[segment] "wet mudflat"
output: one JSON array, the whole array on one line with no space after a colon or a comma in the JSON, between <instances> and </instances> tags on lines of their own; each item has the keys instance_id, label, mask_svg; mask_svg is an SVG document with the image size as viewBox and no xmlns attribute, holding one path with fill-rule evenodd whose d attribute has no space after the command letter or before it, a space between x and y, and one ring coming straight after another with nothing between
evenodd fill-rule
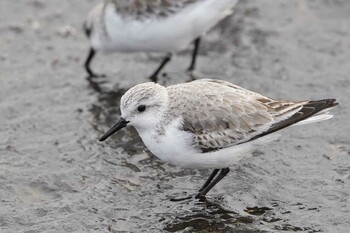
<instances>
[{"instance_id":1,"label":"wet mudflat","mask_svg":"<svg viewBox=\"0 0 350 233\"><path fill-rule=\"evenodd\" d=\"M36 0L18 1L2 0L0 11L0 232L283 232L348 232L350 225L350 126L349 122L350 110L349 92L350 86L350 2L346 0L294 1L242 1L237 6L235 14L222 22L204 38L198 62L198 77L224 79L271 97L302 99L337 98L341 104L333 110L335 117L328 121L285 130L279 141L256 151L231 169L231 173L202 201L189 200L175 203L168 200L172 197L195 193L211 171L188 170L164 164L148 151L133 129L128 128L101 144L97 140L113 123L119 115L119 99L126 90L137 83L148 81L146 78L158 64L160 55L130 54L98 55L93 64L94 70L108 74L106 78L87 80L82 64L88 51L88 44L81 30L81 24L88 10L99 1L44 1ZM165 70L167 76L161 78L161 83L167 85L183 82L190 78L184 71L189 64L191 45L188 50L179 53Z\"/></svg>"}]
</instances>

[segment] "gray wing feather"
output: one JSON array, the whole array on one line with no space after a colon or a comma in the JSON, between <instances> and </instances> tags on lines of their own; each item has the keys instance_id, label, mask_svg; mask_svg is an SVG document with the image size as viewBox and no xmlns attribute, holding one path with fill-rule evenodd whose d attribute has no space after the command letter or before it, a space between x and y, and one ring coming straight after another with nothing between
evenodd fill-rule
<instances>
[{"instance_id":1,"label":"gray wing feather","mask_svg":"<svg viewBox=\"0 0 350 233\"><path fill-rule=\"evenodd\" d=\"M187 84L181 84L168 87L168 91L170 100L171 112L178 116L182 116L183 122L183 130L187 131L193 134L193 142L195 146L203 151L209 151L227 147L247 141L268 130L271 126L277 122L285 119L299 110L304 102L298 102L276 101L263 96L257 93L249 91L240 87L224 81L203 79Z\"/></svg>"}]
</instances>

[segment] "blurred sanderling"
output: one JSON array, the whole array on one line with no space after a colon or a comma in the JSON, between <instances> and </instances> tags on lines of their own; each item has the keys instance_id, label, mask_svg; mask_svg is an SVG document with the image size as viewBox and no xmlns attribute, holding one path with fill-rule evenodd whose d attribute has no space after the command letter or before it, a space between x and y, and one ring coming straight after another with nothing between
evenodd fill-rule
<instances>
[{"instance_id":1,"label":"blurred sanderling","mask_svg":"<svg viewBox=\"0 0 350 233\"><path fill-rule=\"evenodd\" d=\"M152 81L157 81L157 75L170 60L173 52L183 49L194 41L194 49L192 55L192 59L188 70L192 72L195 68L197 55L201 37L210 29L222 19L232 13L232 9L239 0L106 0L91 10L84 24L85 31L90 40L91 47L85 62L85 68L90 77L97 76L90 68L90 64L96 52L149 52L168 53L159 66L150 77Z\"/></svg>"},{"instance_id":2,"label":"blurred sanderling","mask_svg":"<svg viewBox=\"0 0 350 233\"><path fill-rule=\"evenodd\" d=\"M213 168L214 170L202 187L196 197L204 197L229 171L229 167L234 164L246 154L255 148L276 139L273 133L289 126L305 124L326 120L334 117L327 111L338 104L335 99L331 99L296 101L274 100L225 81L208 79L204 79L196 81L166 87L153 83L145 83L134 86L121 97L121 118L99 141L103 141L116 132L127 125L131 125L135 127L145 144L152 153L167 163L186 168Z\"/></svg>"}]
</instances>

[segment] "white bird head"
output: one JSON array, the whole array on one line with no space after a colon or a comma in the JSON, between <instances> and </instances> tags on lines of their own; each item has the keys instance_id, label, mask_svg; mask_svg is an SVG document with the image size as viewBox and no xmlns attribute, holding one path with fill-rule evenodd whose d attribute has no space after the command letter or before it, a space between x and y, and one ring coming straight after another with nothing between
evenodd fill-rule
<instances>
[{"instance_id":1,"label":"white bird head","mask_svg":"<svg viewBox=\"0 0 350 233\"><path fill-rule=\"evenodd\" d=\"M127 125L131 125L135 127L139 131L155 128L157 124L161 121L164 114L167 109L168 99L168 95L165 87L155 83L149 82L147 83L139 84L130 89L122 96L121 101L120 110L121 108L121 118L106 134L101 137L100 141L103 141L116 132Z\"/></svg>"}]
</instances>

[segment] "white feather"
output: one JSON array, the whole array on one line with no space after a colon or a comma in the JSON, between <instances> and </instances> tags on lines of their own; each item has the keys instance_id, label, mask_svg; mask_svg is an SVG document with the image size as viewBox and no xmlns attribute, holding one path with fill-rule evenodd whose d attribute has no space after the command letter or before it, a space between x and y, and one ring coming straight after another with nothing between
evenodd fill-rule
<instances>
[{"instance_id":1,"label":"white feather","mask_svg":"<svg viewBox=\"0 0 350 233\"><path fill-rule=\"evenodd\" d=\"M325 113L327 114L316 115L299 122L293 125L293 126L297 126L313 123L322 121L331 119L332 117L333 119L333 115L329 114Z\"/></svg>"}]
</instances>

